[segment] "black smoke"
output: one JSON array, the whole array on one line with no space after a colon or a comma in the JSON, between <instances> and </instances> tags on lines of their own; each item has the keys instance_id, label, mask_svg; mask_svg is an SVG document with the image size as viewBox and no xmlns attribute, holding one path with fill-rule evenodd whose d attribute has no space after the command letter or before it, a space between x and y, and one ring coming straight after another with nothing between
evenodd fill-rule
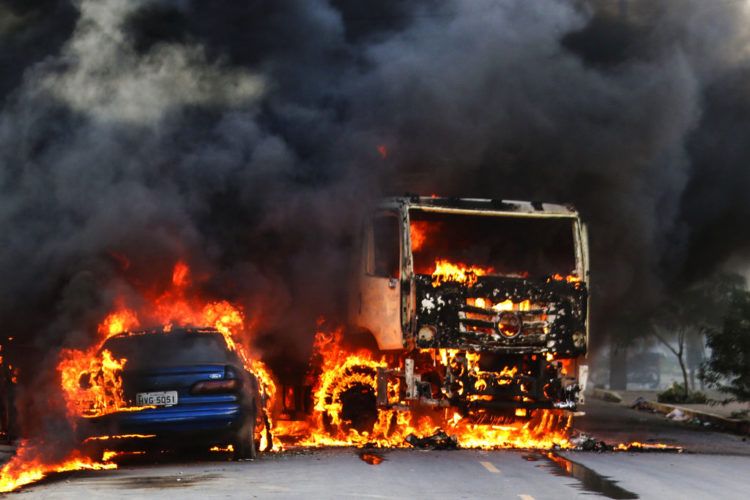
<instances>
[{"instance_id":1,"label":"black smoke","mask_svg":"<svg viewBox=\"0 0 750 500\"><path fill-rule=\"evenodd\" d=\"M747 8L743 2L633 2L626 16L606 2L549 0L403 1L250 0L178 1L47 0L0 3L0 235L0 322L6 335L53 360L58 347L85 344L99 319L118 295L132 295L143 283L166 282L176 259L188 259L209 295L242 302L248 314L263 318L260 345L270 360L294 358L304 365L316 317L338 318L345 303L345 274L358 221L381 195L414 192L574 203L589 223L593 256L594 338L603 338L619 317L637 313L677 287L744 258L749 242L741 227L749 208L746 135L750 127Z\"/></svg>"}]
</instances>

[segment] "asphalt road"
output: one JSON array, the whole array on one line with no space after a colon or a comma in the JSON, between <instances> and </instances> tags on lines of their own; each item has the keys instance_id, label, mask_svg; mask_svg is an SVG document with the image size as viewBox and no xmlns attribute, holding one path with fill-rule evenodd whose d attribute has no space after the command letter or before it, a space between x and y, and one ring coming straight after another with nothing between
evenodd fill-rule
<instances>
[{"instance_id":1,"label":"asphalt road","mask_svg":"<svg viewBox=\"0 0 750 500\"><path fill-rule=\"evenodd\" d=\"M565 453L583 472L576 477L568 476L559 465L543 456L516 451L435 451L393 450L382 452L383 463L371 465L360 459L355 449L317 451L303 455L277 455L251 462L204 461L153 465L127 465L115 471L73 473L65 478L32 487L21 494L22 498L70 499L93 498L113 499L128 498L177 498L186 499L241 498L358 498L391 499L414 498L452 499L456 498L561 499L601 494L616 498L703 498L746 499L750 488L750 457L683 454L679 455L620 453Z\"/></svg>"},{"instance_id":2,"label":"asphalt road","mask_svg":"<svg viewBox=\"0 0 750 500\"><path fill-rule=\"evenodd\" d=\"M687 446L684 454L564 452L550 458L546 454L517 451L487 451L469 450L447 451L383 450L374 452L384 461L371 465L360 457L361 451L353 449L317 450L267 455L253 462L231 462L221 455L194 458L156 456L124 463L115 471L77 472L58 477L23 490L19 498L81 499L86 498L178 498L182 499L243 498L464 498L557 499L598 496L613 498L642 498L646 499L699 498L746 499L750 490L750 443L737 436L712 432L666 421L662 417L619 408L605 403L591 402L587 410L589 414L576 425L608 441L619 438L667 442Z\"/></svg>"}]
</instances>

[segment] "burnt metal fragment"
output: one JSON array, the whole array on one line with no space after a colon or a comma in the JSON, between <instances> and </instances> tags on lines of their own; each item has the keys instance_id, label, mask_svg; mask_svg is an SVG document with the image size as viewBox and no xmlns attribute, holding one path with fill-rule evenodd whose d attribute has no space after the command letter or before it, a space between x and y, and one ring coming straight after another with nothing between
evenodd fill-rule
<instances>
[{"instance_id":1,"label":"burnt metal fragment","mask_svg":"<svg viewBox=\"0 0 750 500\"><path fill-rule=\"evenodd\" d=\"M414 434L407 436L405 440L407 443L416 448L437 450L454 449L458 449L458 442L456 436L450 436L442 430L438 430L433 435L425 437L419 437Z\"/></svg>"},{"instance_id":2,"label":"burnt metal fragment","mask_svg":"<svg viewBox=\"0 0 750 500\"><path fill-rule=\"evenodd\" d=\"M371 465L377 465L381 463L385 460L383 456L377 453L370 451L363 451L359 453L359 458L365 462Z\"/></svg>"}]
</instances>

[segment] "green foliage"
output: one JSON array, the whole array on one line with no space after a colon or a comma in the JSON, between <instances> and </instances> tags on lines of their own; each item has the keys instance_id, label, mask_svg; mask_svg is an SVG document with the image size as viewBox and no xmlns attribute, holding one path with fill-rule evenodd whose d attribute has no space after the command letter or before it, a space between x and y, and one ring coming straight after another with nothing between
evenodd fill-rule
<instances>
[{"instance_id":1,"label":"green foliage","mask_svg":"<svg viewBox=\"0 0 750 500\"><path fill-rule=\"evenodd\" d=\"M710 357L703 367L702 377L710 386L715 387L722 392L732 396L726 401L750 401L750 293L743 290L734 290L731 295L731 299L722 324L719 328L711 328L706 331L707 345L711 350Z\"/></svg>"},{"instance_id":2,"label":"green foliage","mask_svg":"<svg viewBox=\"0 0 750 500\"><path fill-rule=\"evenodd\" d=\"M740 410L731 412L730 417L730 418L737 419L749 420L750 418L750 410L744 409L746 410Z\"/></svg>"},{"instance_id":3,"label":"green foliage","mask_svg":"<svg viewBox=\"0 0 750 500\"><path fill-rule=\"evenodd\" d=\"M735 292L745 288L745 279L740 275L724 273L718 273L690 286L677 291L652 312L648 329L651 334L674 354L679 364L683 376L682 395L678 394L678 390L675 385L663 394L672 402L689 402L693 399L700 400L701 396L692 397L688 392L688 370L693 369L703 356L703 337L705 332L720 325L728 309Z\"/></svg>"},{"instance_id":4,"label":"green foliage","mask_svg":"<svg viewBox=\"0 0 750 500\"><path fill-rule=\"evenodd\" d=\"M699 404L704 404L708 402L708 400L705 394L699 391L685 391L685 385L675 382L674 382L672 386L664 391L658 394L657 398L658 402L666 403Z\"/></svg>"},{"instance_id":5,"label":"green foliage","mask_svg":"<svg viewBox=\"0 0 750 500\"><path fill-rule=\"evenodd\" d=\"M729 273L718 273L688 289L683 298L689 308L693 310L693 320L703 328L713 326L717 326L721 324L731 303L735 293L746 289L746 280L740 275Z\"/></svg>"}]
</instances>

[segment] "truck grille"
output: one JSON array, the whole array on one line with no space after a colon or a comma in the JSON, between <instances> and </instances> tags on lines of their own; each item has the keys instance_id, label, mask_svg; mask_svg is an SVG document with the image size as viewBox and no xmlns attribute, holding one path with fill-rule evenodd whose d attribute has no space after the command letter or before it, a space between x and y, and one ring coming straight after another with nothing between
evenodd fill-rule
<instances>
[{"instance_id":1,"label":"truck grille","mask_svg":"<svg viewBox=\"0 0 750 500\"><path fill-rule=\"evenodd\" d=\"M488 298L467 298L465 303L459 310L459 325L461 331L480 332L498 338L525 344L531 342L542 341L549 332L549 328L555 318L554 312L551 305L543 304L534 304L527 300L519 302L506 301L494 303ZM507 326L508 322L513 323L512 335L508 334L508 329L503 327L501 323Z\"/></svg>"}]
</instances>

